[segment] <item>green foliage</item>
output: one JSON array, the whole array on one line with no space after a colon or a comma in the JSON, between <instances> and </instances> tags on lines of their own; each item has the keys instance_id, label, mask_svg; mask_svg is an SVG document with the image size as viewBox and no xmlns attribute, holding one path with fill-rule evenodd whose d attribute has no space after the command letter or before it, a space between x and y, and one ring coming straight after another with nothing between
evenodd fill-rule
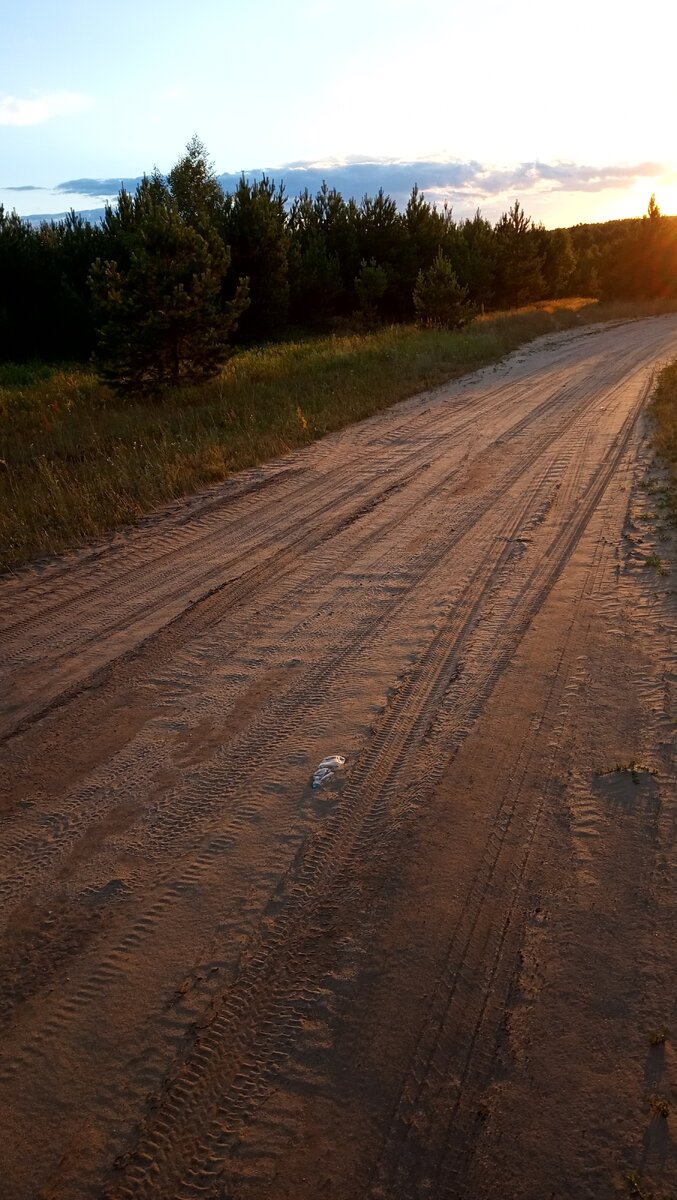
<instances>
[{"instance_id":1,"label":"green foliage","mask_svg":"<svg viewBox=\"0 0 677 1200\"><path fill-rule=\"evenodd\" d=\"M325 242L327 254L338 265L343 291L342 302L343 308L351 302L351 286L361 260L365 255L361 253L360 214L357 206L352 198L346 201L335 188L329 188L324 181L312 204L315 227L321 231Z\"/></svg>"},{"instance_id":2,"label":"green foliage","mask_svg":"<svg viewBox=\"0 0 677 1200\"><path fill-rule=\"evenodd\" d=\"M180 218L200 233L213 228L218 229L223 219L226 202L226 196L213 173L213 169L207 158L206 148L196 135L189 142L182 157L171 170L167 179L167 184Z\"/></svg>"},{"instance_id":3,"label":"green foliage","mask_svg":"<svg viewBox=\"0 0 677 1200\"><path fill-rule=\"evenodd\" d=\"M548 297L583 296L639 302L677 300L677 217L665 217L652 196L645 218L549 231L533 223L517 202L493 225L477 211L472 218L456 221L448 207L437 208L414 186L403 211L382 191L357 203L324 184L314 196L307 192L288 203L281 184L242 179L230 195L223 191L196 137L165 179L155 171L134 195L124 191L94 226L73 212L63 221L32 224L0 207L0 361L43 358L53 362L89 358L100 330L107 373L117 359L123 379L131 381L130 364L137 354L138 379L121 386L155 386L168 374L167 360L179 358L179 377L194 377L200 359L206 372L217 368L216 346L228 338L249 343L281 337L291 329L345 329L378 318L400 323L415 319L413 295L421 272L429 271L439 253L449 261L467 300L482 311L534 304ZM368 297L377 281L362 273L364 262L386 273L386 289ZM140 277L152 243L157 259L146 285ZM120 304L114 297L128 286L136 289L136 306ZM159 354L165 366L149 368L153 340L166 343ZM249 279L249 305L238 281ZM162 306L144 318L144 303ZM192 347L186 342L188 328L196 329ZM135 327L125 340L124 321ZM96 262L94 291L88 279ZM180 348L166 349L173 336Z\"/></svg>"},{"instance_id":4,"label":"green foliage","mask_svg":"<svg viewBox=\"0 0 677 1200\"><path fill-rule=\"evenodd\" d=\"M359 214L354 202L345 202L336 189L329 189L325 183L313 199L307 189L291 203L289 214L291 312L293 321L309 328L326 328L336 316L346 316L354 307L353 281L359 268Z\"/></svg>"},{"instance_id":5,"label":"green foliage","mask_svg":"<svg viewBox=\"0 0 677 1200\"><path fill-rule=\"evenodd\" d=\"M197 159L198 145L191 143L185 159L180 161L166 182L157 172L143 180L133 197L122 190L116 210L107 209L104 231L118 251L115 258L95 261L91 274L91 287L98 328L97 365L102 378L121 392L152 392L168 385L207 379L216 374L228 356L227 339L248 302L247 283L241 280L232 300L224 304L221 291L230 257L212 222L215 198L213 182L205 164ZM172 178L177 187L178 197L172 192Z\"/></svg>"},{"instance_id":6,"label":"green foliage","mask_svg":"<svg viewBox=\"0 0 677 1200\"><path fill-rule=\"evenodd\" d=\"M445 205L441 210L427 201L416 185L409 198L402 218L403 236L391 268L390 315L399 321L414 318L413 294L419 272L429 268L440 251L446 254L455 262L455 250L457 239L457 229L450 209Z\"/></svg>"},{"instance_id":7,"label":"green foliage","mask_svg":"<svg viewBox=\"0 0 677 1200\"><path fill-rule=\"evenodd\" d=\"M2 285L0 296L0 354L3 358L11 356L22 357L25 341L22 331L36 320L36 290L39 276L39 245L27 222L23 222L15 212L8 212L0 203L0 278Z\"/></svg>"},{"instance_id":8,"label":"green foliage","mask_svg":"<svg viewBox=\"0 0 677 1200\"><path fill-rule=\"evenodd\" d=\"M287 325L289 316L289 288L288 265L289 244L284 189L267 178L251 183L242 176L234 193L225 197L222 220L217 226L231 250L231 263L226 282L229 290L235 288L239 279L245 277L249 280L250 304L239 325L239 341L255 341L278 336Z\"/></svg>"},{"instance_id":9,"label":"green foliage","mask_svg":"<svg viewBox=\"0 0 677 1200\"><path fill-rule=\"evenodd\" d=\"M0 389L23 387L30 387L48 380L53 373L54 367L40 362L27 362L25 363L0 363Z\"/></svg>"},{"instance_id":10,"label":"green foliage","mask_svg":"<svg viewBox=\"0 0 677 1200\"><path fill-rule=\"evenodd\" d=\"M403 318L400 290L398 286L406 250L406 231L394 200L380 189L374 198L365 196L353 216L356 220L356 232L360 253L360 261L376 262L387 272L388 285L379 303L381 315L397 320Z\"/></svg>"},{"instance_id":11,"label":"green foliage","mask_svg":"<svg viewBox=\"0 0 677 1200\"><path fill-rule=\"evenodd\" d=\"M460 282L467 287L470 298L475 304L483 309L490 306L494 297L497 255L495 235L491 225L477 208L474 218L465 220L459 228L453 258L454 265Z\"/></svg>"},{"instance_id":12,"label":"green foliage","mask_svg":"<svg viewBox=\"0 0 677 1200\"><path fill-rule=\"evenodd\" d=\"M429 269L420 272L415 287L413 297L414 306L419 323L428 327L452 329L460 328L471 320L475 312L468 299L468 290L459 283L449 259L440 251Z\"/></svg>"},{"instance_id":13,"label":"green foliage","mask_svg":"<svg viewBox=\"0 0 677 1200\"><path fill-rule=\"evenodd\" d=\"M383 263L394 262L403 242L402 223L394 200L386 195L381 187L375 197L364 196L359 207L359 221L360 247L363 259Z\"/></svg>"},{"instance_id":14,"label":"green foliage","mask_svg":"<svg viewBox=\"0 0 677 1200\"><path fill-rule=\"evenodd\" d=\"M344 293L340 265L337 257L329 252L326 240L321 231L313 230L305 237L303 250L298 253L293 280L293 314L298 322L310 328L324 328L338 310Z\"/></svg>"},{"instance_id":15,"label":"green foliage","mask_svg":"<svg viewBox=\"0 0 677 1200\"><path fill-rule=\"evenodd\" d=\"M653 195L650 199L646 215L639 221L616 222L602 252L600 266L601 289L604 296L636 299L677 297L677 221L663 217Z\"/></svg>"},{"instance_id":16,"label":"green foliage","mask_svg":"<svg viewBox=\"0 0 677 1200\"><path fill-rule=\"evenodd\" d=\"M519 307L542 298L546 293L543 274L544 256L542 233L526 215L517 200L508 212L501 217L495 228L496 260L495 298L500 307Z\"/></svg>"},{"instance_id":17,"label":"green foliage","mask_svg":"<svg viewBox=\"0 0 677 1200\"><path fill-rule=\"evenodd\" d=\"M376 320L378 313L378 306L386 291L388 284L388 276L386 270L379 266L373 258L370 262L363 260L358 274L355 279L355 290L358 300L360 313L366 323L372 323Z\"/></svg>"},{"instance_id":18,"label":"green foliage","mask_svg":"<svg viewBox=\"0 0 677 1200\"><path fill-rule=\"evenodd\" d=\"M576 257L568 230L558 229L550 232L539 226L539 231L542 259L541 271L545 289L545 295L549 298L560 298L567 294L570 281L576 266ZM587 291L581 294L588 295L591 293Z\"/></svg>"},{"instance_id":19,"label":"green foliage","mask_svg":"<svg viewBox=\"0 0 677 1200\"><path fill-rule=\"evenodd\" d=\"M576 296L599 297L601 293L600 270L601 253L600 248L591 237L578 238L578 247L576 241L576 231L568 231L574 251L575 266L569 279L568 290L569 294Z\"/></svg>"},{"instance_id":20,"label":"green foliage","mask_svg":"<svg viewBox=\"0 0 677 1200\"><path fill-rule=\"evenodd\" d=\"M28 359L40 356L54 360L87 356L91 350L93 338L93 321L87 280L92 261L102 250L102 231L72 212L61 222L44 222L37 228L0 206L0 359Z\"/></svg>"}]
</instances>

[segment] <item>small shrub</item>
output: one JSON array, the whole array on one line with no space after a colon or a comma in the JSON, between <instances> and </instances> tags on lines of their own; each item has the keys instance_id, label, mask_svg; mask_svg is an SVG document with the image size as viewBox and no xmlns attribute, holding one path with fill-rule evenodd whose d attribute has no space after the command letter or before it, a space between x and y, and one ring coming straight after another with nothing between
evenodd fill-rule
<instances>
[{"instance_id":1,"label":"small shrub","mask_svg":"<svg viewBox=\"0 0 677 1200\"><path fill-rule=\"evenodd\" d=\"M668 570L658 554L653 553L645 557L644 561L644 565L655 569L660 575L664 575L668 573Z\"/></svg>"},{"instance_id":2,"label":"small shrub","mask_svg":"<svg viewBox=\"0 0 677 1200\"><path fill-rule=\"evenodd\" d=\"M651 1112L656 1116L666 1119L670 1116L670 1103L665 1099L660 1097L652 1096L650 1100L650 1104Z\"/></svg>"},{"instance_id":3,"label":"small shrub","mask_svg":"<svg viewBox=\"0 0 677 1200\"><path fill-rule=\"evenodd\" d=\"M419 272L413 295L414 306L419 323L425 326L436 328L457 329L467 324L475 314L475 310L468 300L468 290L459 283L449 259L440 250L430 268Z\"/></svg>"},{"instance_id":4,"label":"small shrub","mask_svg":"<svg viewBox=\"0 0 677 1200\"><path fill-rule=\"evenodd\" d=\"M667 1033L665 1029L657 1030L651 1033L649 1037L649 1044L654 1047L665 1044Z\"/></svg>"}]
</instances>

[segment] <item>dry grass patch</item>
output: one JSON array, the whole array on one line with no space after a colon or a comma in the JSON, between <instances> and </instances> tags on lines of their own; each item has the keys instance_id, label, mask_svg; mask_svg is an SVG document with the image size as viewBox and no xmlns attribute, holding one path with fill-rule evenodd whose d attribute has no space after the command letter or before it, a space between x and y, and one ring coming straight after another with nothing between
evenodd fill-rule
<instances>
[{"instance_id":1,"label":"dry grass patch","mask_svg":"<svg viewBox=\"0 0 677 1200\"><path fill-rule=\"evenodd\" d=\"M597 321L654 315L657 305L604 305L577 299L540 304L514 312L482 316L460 332L443 332L398 325L370 332L287 342L235 353L218 378L201 387L171 390L156 401L124 401L99 382L88 367L0 366L0 568L10 568L89 540L133 522L159 506L225 478L229 474L291 450L412 395L490 363L540 335Z\"/></svg>"},{"instance_id":2,"label":"dry grass patch","mask_svg":"<svg viewBox=\"0 0 677 1200\"><path fill-rule=\"evenodd\" d=\"M672 521L677 525L677 360L664 368L659 374L651 406L651 413L654 420L654 445L661 458L668 464L672 484L670 492L664 497L662 506Z\"/></svg>"}]
</instances>

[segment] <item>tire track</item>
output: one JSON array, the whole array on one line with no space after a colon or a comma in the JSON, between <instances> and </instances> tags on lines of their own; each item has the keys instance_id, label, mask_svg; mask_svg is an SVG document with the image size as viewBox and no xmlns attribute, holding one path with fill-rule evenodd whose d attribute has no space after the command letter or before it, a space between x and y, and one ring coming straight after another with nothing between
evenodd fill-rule
<instances>
[{"instance_id":1,"label":"tire track","mask_svg":"<svg viewBox=\"0 0 677 1200\"><path fill-rule=\"evenodd\" d=\"M342 529L366 515L392 492L404 487L428 459L435 447L427 443L422 449L419 445L398 464L397 471L412 467L410 475L381 490L376 470L377 486L372 494L360 501L359 488L357 494L358 504L323 530L313 526L319 517L335 511L337 506L355 496L355 483L352 479L306 518L301 533L285 550L287 571L282 571L279 552L279 539L288 517L284 513L280 524L261 545L248 547L244 555L207 573L201 568L203 582L245 561L262 550L270 552L269 557L234 580L228 579L210 588L191 604L190 609L171 618L159 632L171 627L174 639L184 618L190 625L193 616L205 606L214 607L220 599L224 609L265 585L272 584L293 570L299 557L338 535ZM88 686L96 686L100 677L95 669L90 677L80 678L46 702L38 703L24 719L11 717L0 726L0 735L11 738ZM539 404L499 436L499 445L520 436L534 422L563 400L570 387L560 385ZM95 622L98 609L87 615L87 624L95 626L88 635L76 613L69 614L68 622L77 637L79 649L100 642L102 631ZM155 601L146 598L143 615L145 625L149 616L171 607L185 592L185 580L180 576L178 586ZM458 446L476 421L472 411L475 403L469 403L470 416L460 429L455 422L456 411L446 418L454 438L452 445ZM41 640L36 636L29 619L25 634L34 650L56 643L62 635L60 629L47 631ZM142 643L108 661L101 671L109 670L113 662L124 660L128 654L135 656L158 635L152 632ZM129 617L124 613L121 618L109 624L104 633L105 639L113 639L128 627ZM269 523L269 508L280 509L279 501L271 501L254 530L264 530ZM326 492L326 482L321 478L302 486L314 492ZM505 385L502 406L506 411L517 386ZM70 663L70 651L64 650L50 666L58 669L59 661ZM34 685L41 695L45 692L44 671ZM435 438L438 446L446 445L448 433L443 430ZM20 641L12 653L20 660L25 641ZM634 361L638 354L633 348L621 358ZM111 606L111 598L108 594L102 603L107 612ZM373 474L361 486L367 489L374 478ZM123 598L117 596L116 609L125 604ZM137 590L128 584L127 590L133 597ZM165 577L172 578L175 573L168 567ZM624 361L616 365L619 372L624 365Z\"/></svg>"},{"instance_id":2,"label":"tire track","mask_svg":"<svg viewBox=\"0 0 677 1200\"><path fill-rule=\"evenodd\" d=\"M171 542L167 548L149 557L144 544L127 551L125 566L126 573L136 565L142 565L147 572L164 562L169 564L161 579L174 578L173 565L177 549L174 541L175 529L160 537ZM22 616L0 629L0 646L11 639L17 649L26 643L17 642L17 635L22 634L33 642L32 626L42 623L63 608L63 601L48 605L41 603L37 613ZM314 474L284 497L285 504L294 511L305 511L316 496L326 499L327 481L326 476ZM225 526L221 522L216 530L210 527L203 533L196 533L190 540L189 551L193 554L198 551L204 554L206 543L240 531L244 513L229 517ZM422 455L429 454L436 444L446 439L447 434L439 428L439 413L434 421L429 421L427 426L436 430L430 439L417 429L417 446L402 458L398 466L405 470ZM276 497L259 507L255 520L254 538L261 532L271 533L271 517L280 517L280 499ZM331 500L309 513L305 519L310 523L345 499L352 498L355 492L355 481L348 488L340 478ZM353 472L367 469L367 476L360 486L369 487L378 471L373 465L372 441L351 465ZM111 579L97 581L84 590L76 581L74 599L79 605L110 589ZM473 423L472 415L465 423L451 422L449 432L459 441ZM280 536L289 519L286 512L280 518L280 527L273 530L274 536L265 538L266 546ZM290 474L299 474L298 468L275 474L267 486L288 480ZM505 408L516 385L512 384L498 390ZM472 400L454 409L454 415L460 417L467 410L472 410L477 401ZM201 511L198 515L199 524L203 524L206 514ZM249 489L242 494L247 500L255 489ZM233 508L241 496L236 494L231 501ZM57 641L60 630L48 636ZM237 555L233 562L238 563L245 556ZM491 415L496 415L499 405L495 405ZM253 546L247 556L259 547ZM255 492L263 490L260 485ZM103 608L108 604L104 598Z\"/></svg>"},{"instance_id":3,"label":"tire track","mask_svg":"<svg viewBox=\"0 0 677 1200\"><path fill-rule=\"evenodd\" d=\"M541 730L559 706L571 668L572 646L577 617L577 609L564 640L544 707L531 723L503 792L483 856L452 934L443 970L437 982L426 1020L420 1031L369 1187L369 1195L379 1200L396 1195L404 1200L423 1200L423 1196L459 1198L477 1116L477 1095L489 1074L522 929L516 917L523 897L527 867L532 855L557 756L559 740L550 750L534 812L523 792ZM573 529L565 533L557 576L591 520L626 451L637 415L650 389L650 384L641 402L629 416L618 444ZM581 584L577 607L599 574L606 549L598 539L593 557ZM543 584L537 595L539 609L552 585ZM478 1054L483 1061L472 1074Z\"/></svg>"},{"instance_id":4,"label":"tire track","mask_svg":"<svg viewBox=\"0 0 677 1200\"><path fill-rule=\"evenodd\" d=\"M142 658L156 663L170 645L172 654L183 643L221 620L229 610L242 604L254 593L259 597L295 570L301 554L311 552L372 511L375 505L370 503L338 518L328 530L313 530L312 525L282 554L278 553L247 571L240 577L215 586L185 611L170 619L157 631L86 676L66 685L54 696L36 704L22 719L18 714L0 723L0 744L26 731L39 720L83 692L107 682L112 672ZM545 415L550 415L553 405L552 396L548 397L522 417L500 437L500 443L504 445L526 434L531 426ZM382 501L406 486L407 478L393 481L382 495ZM580 407L567 415L568 428L585 408L587 399L584 394ZM40 695L46 690L43 675L35 683ZM83 645L96 640L97 635L93 634L81 639ZM394 528L399 518L396 514L389 528ZM370 536L385 536L382 528ZM564 395L561 388L558 394L560 403ZM413 470L409 479L415 478L418 472ZM330 511L334 506L332 501L325 508ZM455 474L454 468L445 482ZM382 502L377 493L376 503Z\"/></svg>"},{"instance_id":5,"label":"tire track","mask_svg":"<svg viewBox=\"0 0 677 1200\"><path fill-rule=\"evenodd\" d=\"M235 799L254 762L261 761L275 752L276 744L289 733L300 703L307 705L318 701L324 693L327 679L336 677L349 663L361 647L372 640L378 629L394 619L410 602L415 590L431 586L431 577L443 574L463 543L475 534L479 524L492 514L499 497L515 487L555 444L557 449L539 477L539 487L548 489L553 475L567 458L559 444L563 437L575 431L567 457L574 457L579 446L575 428L581 412L577 408L568 413L555 429L549 428L530 444L523 457L510 465L506 473L468 509L453 531L420 553L411 563L407 585L385 602L378 602L373 613L359 619L363 600L358 588L353 601L359 606L353 617L356 628L354 634L336 650L331 650L294 679L290 686L277 695L241 737L229 741L223 752L224 767L216 781L207 779L205 789L210 797L217 796L220 815L229 796ZM71 806L76 820L75 826L66 821L49 839L39 836L36 848L31 840L20 843L11 840L11 826L0 833L0 861L21 864L20 879L34 883L49 860L74 838L89 818L89 810L97 798L97 785L87 785L72 798ZM137 775L133 783L137 789L144 778L149 783L153 774L164 762L164 751L160 747L156 764L144 754L142 779ZM0 885L0 896L6 901L17 896L11 889L15 878L10 867ZM190 824L193 828L198 824L202 809L200 798L191 788ZM363 539L367 544L382 537L378 529ZM166 830L165 837L173 842L178 831L175 826ZM402 515L396 513L391 526L402 529ZM415 501L409 511L411 516L419 507ZM529 428L520 420L520 433ZM126 775L129 769L126 764L122 768Z\"/></svg>"},{"instance_id":6,"label":"tire track","mask_svg":"<svg viewBox=\"0 0 677 1200\"><path fill-rule=\"evenodd\" d=\"M319 1162L294 1173L314 1090L331 1095L330 1041L353 996L350 974L367 956L388 884L420 806L435 803L435 782L487 709L490 720L517 647L577 549L589 526L632 439L631 411L653 347L668 344L665 323L594 339L603 352L558 351L560 363L540 381L527 365L502 393L503 428L488 436L482 415L501 406L469 381L466 439L478 428L469 449L453 433L454 414L439 405L425 429L443 435L411 448L421 415L417 407L326 443L327 459L370 438L370 448L357 465L330 464L331 493L318 491L312 507L345 497L314 524L310 511L294 526L265 499L284 544L318 532L317 543L283 546L278 577L244 580L240 597L216 592L94 675L46 722L36 722L3 750L4 761L24 769L33 791L4 819L1 844L11 938L2 942L2 975L18 985L8 1007L0 1092L9 1186L17 1200L95 1200L106 1180L110 1197L277 1196L285 1169L290 1186L279 1195L322 1191ZM383 1186L391 1196L461 1195L475 1138L475 1097L488 1075L502 998L510 980L540 829L530 793L551 805L535 749L545 738L537 717L522 720L500 818L477 848L478 881L422 1029L414 1079L402 1064L403 1094L388 1126L373 1124L367 1136L376 1151L383 1131L379 1174L359 1182L360 1197ZM50 795L50 757L77 734L78 717L91 710L110 723L128 694L143 723L128 742L111 741L79 776L69 766ZM305 766L325 738L338 734L350 755L337 795L310 796ZM550 710L558 706L580 635L571 632L572 644L542 682ZM453 965L467 941L465 968L478 990L470 1005L454 987ZM410 1111L421 1126L402 1146L397 1132ZM19 1161L23 1120L31 1121L33 1152ZM219 537L201 528L201 554L218 554ZM261 565L238 544L243 575ZM251 535L259 500L242 503ZM341 525L370 496L376 505ZM117 1155L126 1149L114 1178L105 1174ZM358 1194L344 1177L337 1194ZM159 697L149 721L145 696ZM279 759L269 781L265 764Z\"/></svg>"},{"instance_id":7,"label":"tire track","mask_svg":"<svg viewBox=\"0 0 677 1200\"><path fill-rule=\"evenodd\" d=\"M231 1145L237 1123L250 1119L257 1102L262 1098L271 1064L287 1055L314 988L318 963L327 966L318 944L328 920L335 919L341 908L342 894L352 881L394 792L406 785L408 748L423 736L456 671L459 653L474 627L489 581L504 569L511 550L497 546L496 566L480 571L465 592L462 614L435 637L425 658L405 687L389 721L349 780L333 829L309 846L283 902L278 898L276 919L225 998L223 1006L173 1084L168 1086L131 1163L126 1167L124 1184L110 1195L141 1198L204 1195L215 1187L223 1168L223 1154ZM531 585L523 590L513 618L523 632L554 584L600 500L627 445L644 396L629 415L600 476L590 485L573 527L566 527L557 537L547 565L535 568ZM503 534L504 539L521 526L524 514L518 511ZM281 1047L275 1043L275 1030L288 1030Z\"/></svg>"}]
</instances>

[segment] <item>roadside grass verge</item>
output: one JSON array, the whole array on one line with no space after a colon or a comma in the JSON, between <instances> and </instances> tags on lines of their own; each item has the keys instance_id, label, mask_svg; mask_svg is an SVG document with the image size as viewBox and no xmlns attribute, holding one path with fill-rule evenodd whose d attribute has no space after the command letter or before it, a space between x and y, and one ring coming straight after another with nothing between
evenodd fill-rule
<instances>
[{"instance_id":1,"label":"roadside grass verge","mask_svg":"<svg viewBox=\"0 0 677 1200\"><path fill-rule=\"evenodd\" d=\"M198 388L174 389L155 401L130 402L116 397L86 366L0 365L0 569L8 569L82 543L135 522L159 506L226 478L229 474L280 455L402 400L493 362L541 335L591 323L654 315L669 309L657 304L604 304L577 299L543 303L512 312L484 315L459 332L442 332L406 326L384 327L369 333L337 335L270 345L235 353L218 378Z\"/></svg>"},{"instance_id":2,"label":"roadside grass verge","mask_svg":"<svg viewBox=\"0 0 677 1200\"><path fill-rule=\"evenodd\" d=\"M658 453L667 465L670 473L671 487L661 495L660 499L664 514L677 526L677 359L659 372L650 410L654 423L654 445Z\"/></svg>"}]
</instances>

